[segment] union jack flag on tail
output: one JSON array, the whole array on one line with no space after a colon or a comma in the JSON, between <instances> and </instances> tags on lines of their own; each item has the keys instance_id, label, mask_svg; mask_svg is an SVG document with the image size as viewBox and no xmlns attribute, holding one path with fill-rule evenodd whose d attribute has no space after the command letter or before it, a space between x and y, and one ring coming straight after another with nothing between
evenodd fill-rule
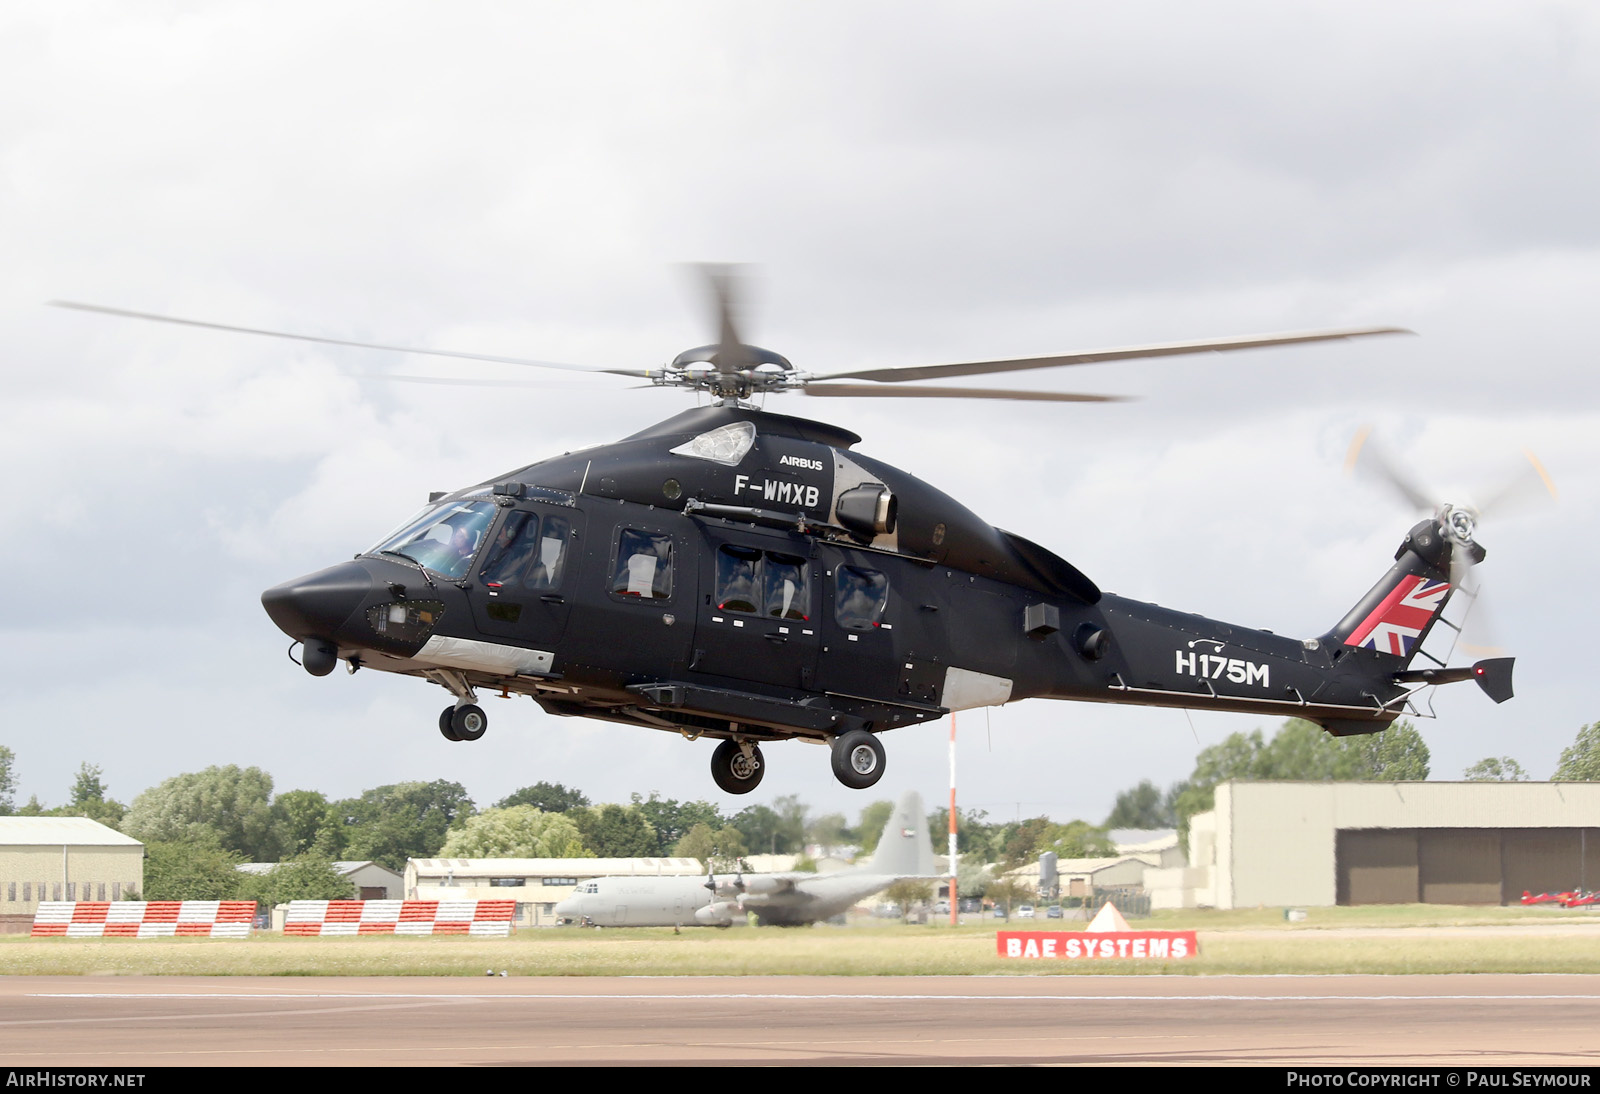
<instances>
[{"instance_id":1,"label":"union jack flag on tail","mask_svg":"<svg viewBox=\"0 0 1600 1094\"><path fill-rule=\"evenodd\" d=\"M1371 610L1344 640L1345 645L1365 648L1406 658L1443 606L1451 587L1449 581L1431 580L1422 575L1408 574Z\"/></svg>"}]
</instances>

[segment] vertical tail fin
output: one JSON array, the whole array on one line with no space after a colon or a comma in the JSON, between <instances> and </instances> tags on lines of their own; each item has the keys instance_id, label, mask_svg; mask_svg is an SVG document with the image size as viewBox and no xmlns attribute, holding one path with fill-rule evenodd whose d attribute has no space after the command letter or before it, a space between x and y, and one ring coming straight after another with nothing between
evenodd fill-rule
<instances>
[{"instance_id":1,"label":"vertical tail fin","mask_svg":"<svg viewBox=\"0 0 1600 1094\"><path fill-rule=\"evenodd\" d=\"M1425 520L1413 528L1397 552L1395 564L1322 640L1332 652L1365 649L1392 660L1396 670L1409 663L1446 606L1454 587L1452 572L1453 551L1465 551L1464 547L1452 543L1435 520ZM1476 548L1476 557L1467 556L1474 563L1482 556L1481 548Z\"/></svg>"},{"instance_id":2,"label":"vertical tail fin","mask_svg":"<svg viewBox=\"0 0 1600 1094\"><path fill-rule=\"evenodd\" d=\"M940 874L929 838L920 795L913 791L902 796L887 823L867 868L870 873L906 877L931 877Z\"/></svg>"}]
</instances>

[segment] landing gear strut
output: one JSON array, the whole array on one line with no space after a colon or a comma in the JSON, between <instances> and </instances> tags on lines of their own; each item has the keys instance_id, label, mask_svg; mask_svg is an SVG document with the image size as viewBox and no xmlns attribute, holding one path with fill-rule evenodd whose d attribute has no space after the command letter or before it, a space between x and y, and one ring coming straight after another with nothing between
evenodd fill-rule
<instances>
[{"instance_id":1,"label":"landing gear strut","mask_svg":"<svg viewBox=\"0 0 1600 1094\"><path fill-rule=\"evenodd\" d=\"M764 774L764 762L760 748L753 743L725 740L719 744L712 757L711 770L714 781L725 792L732 794L745 794L755 789L761 781Z\"/></svg>"},{"instance_id":2,"label":"landing gear strut","mask_svg":"<svg viewBox=\"0 0 1600 1094\"><path fill-rule=\"evenodd\" d=\"M844 785L853 789L865 789L877 783L884 773L886 758L882 743L875 735L865 730L855 729L838 736L832 744L832 769L837 779Z\"/></svg>"},{"instance_id":3,"label":"landing gear strut","mask_svg":"<svg viewBox=\"0 0 1600 1094\"><path fill-rule=\"evenodd\" d=\"M445 738L452 741L476 741L484 735L487 729L487 716L476 703L477 696L475 691L462 674L453 670L431 670L425 673L430 679L444 687L457 697L456 705L445 708L439 718L439 730Z\"/></svg>"}]
</instances>

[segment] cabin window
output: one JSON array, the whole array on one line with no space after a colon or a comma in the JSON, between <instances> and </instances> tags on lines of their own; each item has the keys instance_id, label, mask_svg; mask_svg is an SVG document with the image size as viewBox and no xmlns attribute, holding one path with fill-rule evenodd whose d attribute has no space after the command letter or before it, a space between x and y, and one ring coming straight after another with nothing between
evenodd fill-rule
<instances>
[{"instance_id":1,"label":"cabin window","mask_svg":"<svg viewBox=\"0 0 1600 1094\"><path fill-rule=\"evenodd\" d=\"M809 619L809 598L806 583L806 560L797 557L768 552L765 557L763 571L764 615L775 618L804 621Z\"/></svg>"},{"instance_id":2,"label":"cabin window","mask_svg":"<svg viewBox=\"0 0 1600 1094\"><path fill-rule=\"evenodd\" d=\"M809 619L809 596L806 577L807 564L804 558L735 545L725 545L718 550L715 606L722 611L801 621Z\"/></svg>"},{"instance_id":3,"label":"cabin window","mask_svg":"<svg viewBox=\"0 0 1600 1094\"><path fill-rule=\"evenodd\" d=\"M888 579L883 573L851 566L840 565L836 571L836 619L841 627L854 630L867 630L881 625L888 598Z\"/></svg>"},{"instance_id":4,"label":"cabin window","mask_svg":"<svg viewBox=\"0 0 1600 1094\"><path fill-rule=\"evenodd\" d=\"M761 556L760 550L744 547L727 545L720 548L717 554L717 581L715 602L718 609L726 612L753 614L757 612L759 589L758 572Z\"/></svg>"},{"instance_id":5,"label":"cabin window","mask_svg":"<svg viewBox=\"0 0 1600 1094\"><path fill-rule=\"evenodd\" d=\"M617 559L610 590L615 595L648 599L666 599L672 595L672 545L671 536L624 528L619 535Z\"/></svg>"}]
</instances>

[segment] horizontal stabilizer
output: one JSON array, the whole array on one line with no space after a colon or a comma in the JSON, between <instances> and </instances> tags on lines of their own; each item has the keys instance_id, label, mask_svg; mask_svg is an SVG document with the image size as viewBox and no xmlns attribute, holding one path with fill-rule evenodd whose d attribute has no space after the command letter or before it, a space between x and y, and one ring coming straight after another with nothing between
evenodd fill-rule
<instances>
[{"instance_id":1,"label":"horizontal stabilizer","mask_svg":"<svg viewBox=\"0 0 1600 1094\"><path fill-rule=\"evenodd\" d=\"M1513 697L1512 681L1514 658L1505 657L1481 660L1473 666L1475 677L1481 689L1497 704L1501 703Z\"/></svg>"},{"instance_id":2,"label":"horizontal stabilizer","mask_svg":"<svg viewBox=\"0 0 1600 1094\"><path fill-rule=\"evenodd\" d=\"M1493 658L1479 661L1470 667L1412 670L1397 672L1391 676L1398 683L1446 684L1471 679L1476 681L1485 694L1498 704L1513 697L1512 678L1514 658Z\"/></svg>"}]
</instances>

